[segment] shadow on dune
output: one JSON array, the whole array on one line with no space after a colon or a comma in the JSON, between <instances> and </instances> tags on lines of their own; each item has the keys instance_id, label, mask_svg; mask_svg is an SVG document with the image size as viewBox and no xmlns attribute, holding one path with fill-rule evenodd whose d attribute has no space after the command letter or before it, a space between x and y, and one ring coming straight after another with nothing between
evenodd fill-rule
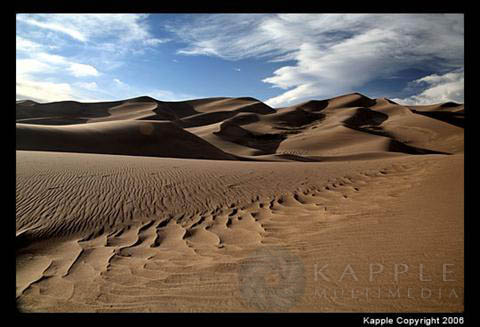
<instances>
[{"instance_id":1,"label":"shadow on dune","mask_svg":"<svg viewBox=\"0 0 480 327\"><path fill-rule=\"evenodd\" d=\"M249 112L261 114L267 114L274 113L275 110L263 103L253 98L214 98L210 99L206 99L185 101L177 102L162 102L154 100L157 104L157 108L152 112L156 113L147 119L152 120L161 120L180 121L179 124L185 127L194 127L203 124L210 124L215 123L243 112ZM237 109L229 110L221 110L209 112L203 112L196 109L201 104L205 104L223 101L227 101L229 100L236 101L234 100L252 101L252 103L247 103L239 105Z\"/></svg>"},{"instance_id":2,"label":"shadow on dune","mask_svg":"<svg viewBox=\"0 0 480 327\"><path fill-rule=\"evenodd\" d=\"M32 234L27 231L24 231L15 237L15 249L16 251L20 251L24 248L29 246L30 244L36 240L36 238L31 235Z\"/></svg>"},{"instance_id":3,"label":"shadow on dune","mask_svg":"<svg viewBox=\"0 0 480 327\"><path fill-rule=\"evenodd\" d=\"M403 153L415 155L436 154L450 155L450 153L438 151L427 149L410 146L408 145L393 139L391 139L388 147L388 151L394 152L398 152Z\"/></svg>"},{"instance_id":4,"label":"shadow on dune","mask_svg":"<svg viewBox=\"0 0 480 327\"><path fill-rule=\"evenodd\" d=\"M464 118L464 112L460 112L438 111L426 111L424 112L411 109L413 113L425 116L445 122L458 127L464 128L465 121Z\"/></svg>"},{"instance_id":5,"label":"shadow on dune","mask_svg":"<svg viewBox=\"0 0 480 327\"><path fill-rule=\"evenodd\" d=\"M43 103L16 103L16 118L17 122L33 124L63 125L70 124L77 124L86 122L89 118L110 117L109 109L125 102L125 101L90 103L82 103L74 101L60 101L62 102Z\"/></svg>"},{"instance_id":6,"label":"shadow on dune","mask_svg":"<svg viewBox=\"0 0 480 327\"><path fill-rule=\"evenodd\" d=\"M251 104L247 104L235 110L207 112L201 112L195 111L195 114L185 116L176 121L177 124L182 127L185 128L195 127L217 123L236 116L243 113L249 113L265 115L275 113L276 111L268 106L261 102L256 102Z\"/></svg>"},{"instance_id":7,"label":"shadow on dune","mask_svg":"<svg viewBox=\"0 0 480 327\"><path fill-rule=\"evenodd\" d=\"M260 150L259 155L264 154L274 154L281 142L287 138L287 136L282 134L265 134L253 133L231 122L225 122L220 125L220 131L214 132L212 133L225 140L241 145Z\"/></svg>"},{"instance_id":8,"label":"shadow on dune","mask_svg":"<svg viewBox=\"0 0 480 327\"><path fill-rule=\"evenodd\" d=\"M88 122L88 118L79 118L57 117L48 117L46 118L33 118L19 119L18 118L17 123L29 124L46 125L68 125L83 124Z\"/></svg>"},{"instance_id":9,"label":"shadow on dune","mask_svg":"<svg viewBox=\"0 0 480 327\"><path fill-rule=\"evenodd\" d=\"M320 111L326 108L329 104L329 100L310 100L310 101L303 103L297 107L301 109L310 112L315 112Z\"/></svg>"},{"instance_id":10,"label":"shadow on dune","mask_svg":"<svg viewBox=\"0 0 480 327\"><path fill-rule=\"evenodd\" d=\"M344 125L348 127L361 127L366 125L371 126L378 126L388 119L388 115L384 113L361 107L356 110L354 115L343 121Z\"/></svg>"},{"instance_id":11,"label":"shadow on dune","mask_svg":"<svg viewBox=\"0 0 480 327\"><path fill-rule=\"evenodd\" d=\"M229 118L234 117L238 113L233 111L217 111L219 112L204 113L200 113L174 121L177 125L183 128L188 128L202 126L217 123Z\"/></svg>"},{"instance_id":12,"label":"shadow on dune","mask_svg":"<svg viewBox=\"0 0 480 327\"><path fill-rule=\"evenodd\" d=\"M171 122L143 121L121 121L117 122L93 123L75 126L45 126L17 124L16 133L16 150L56 151L65 152L77 152L145 156L200 159L233 160L235 157L217 148L201 138L178 127Z\"/></svg>"},{"instance_id":13,"label":"shadow on dune","mask_svg":"<svg viewBox=\"0 0 480 327\"><path fill-rule=\"evenodd\" d=\"M326 115L322 113L312 112L297 108L296 110L290 111L283 113L279 113L277 117L278 117L276 123L280 126L276 129L297 129L306 126L315 122L320 122L325 119Z\"/></svg>"},{"instance_id":14,"label":"shadow on dune","mask_svg":"<svg viewBox=\"0 0 480 327\"><path fill-rule=\"evenodd\" d=\"M430 154L450 154L443 152L426 149L410 146L395 139L393 135L384 130L380 125L390 117L387 114L366 108L358 108L354 115L343 121L344 126L362 132L379 136L385 137L390 139L388 147L388 151L393 152L397 152L415 155Z\"/></svg>"}]
</instances>

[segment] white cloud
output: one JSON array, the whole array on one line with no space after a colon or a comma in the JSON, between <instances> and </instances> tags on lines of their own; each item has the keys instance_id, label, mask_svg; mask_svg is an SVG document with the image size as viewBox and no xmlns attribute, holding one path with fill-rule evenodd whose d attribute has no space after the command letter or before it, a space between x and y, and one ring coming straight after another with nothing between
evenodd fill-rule
<instances>
[{"instance_id":1,"label":"white cloud","mask_svg":"<svg viewBox=\"0 0 480 327\"><path fill-rule=\"evenodd\" d=\"M100 74L96 68L90 65L76 62L66 57L58 55L55 55L43 52L34 52L29 55L29 58L17 59L17 74L25 74L46 73L50 74L58 72L60 69L65 70L75 77L95 76L99 76Z\"/></svg>"},{"instance_id":2,"label":"white cloud","mask_svg":"<svg viewBox=\"0 0 480 327\"><path fill-rule=\"evenodd\" d=\"M401 70L421 66L435 69L447 67L456 68L463 67L464 40L463 35L463 15L411 14L331 14L235 15L200 15L192 17L192 21L180 26L170 26L170 31L175 33L189 45L182 49L177 52L184 55L203 55L214 56L229 60L237 60L249 58L265 58L274 62L293 61L293 63L279 68L262 81L285 91L281 94L266 101L271 106L283 106L311 97L329 97L355 91L366 83L377 78L387 78Z\"/></svg>"},{"instance_id":3,"label":"white cloud","mask_svg":"<svg viewBox=\"0 0 480 327\"><path fill-rule=\"evenodd\" d=\"M42 103L48 102L65 101L97 102L100 101L110 101L113 95L98 89L98 85L94 82L88 83L79 82L72 84L64 82L56 82L37 80L29 76L17 76L16 85L16 100L33 100Z\"/></svg>"},{"instance_id":4,"label":"white cloud","mask_svg":"<svg viewBox=\"0 0 480 327\"><path fill-rule=\"evenodd\" d=\"M34 42L30 40L17 35L16 38L16 51L35 51L41 49L43 46L41 44Z\"/></svg>"},{"instance_id":5,"label":"white cloud","mask_svg":"<svg viewBox=\"0 0 480 327\"><path fill-rule=\"evenodd\" d=\"M33 77L35 74L49 72L55 72L58 68L49 62L30 58L26 59L16 59L16 97L20 99L31 99L36 101L45 102L65 100L74 98L71 93L72 89L68 83L60 83L41 81Z\"/></svg>"},{"instance_id":6,"label":"white cloud","mask_svg":"<svg viewBox=\"0 0 480 327\"><path fill-rule=\"evenodd\" d=\"M87 90L91 90L92 91L97 89L98 87L97 83L95 82L78 82L74 84L79 87Z\"/></svg>"},{"instance_id":7,"label":"white cloud","mask_svg":"<svg viewBox=\"0 0 480 327\"><path fill-rule=\"evenodd\" d=\"M234 68L235 71L239 72L242 70L239 68Z\"/></svg>"},{"instance_id":8,"label":"white cloud","mask_svg":"<svg viewBox=\"0 0 480 327\"><path fill-rule=\"evenodd\" d=\"M128 47L127 43L136 42L140 42L144 45L151 46L155 46L170 41L167 39L162 39L153 37L148 24L147 19L149 15L145 14L17 14L17 22L21 22L47 30L67 35L77 41L84 43L93 43L99 46L105 45L105 49L110 49L116 51L122 47Z\"/></svg>"},{"instance_id":9,"label":"white cloud","mask_svg":"<svg viewBox=\"0 0 480 327\"><path fill-rule=\"evenodd\" d=\"M17 25L17 55L19 52L31 55L32 50L45 52L49 49L71 48L77 47L75 60L69 59L76 64L90 64L91 68L73 65L65 70L76 77L91 76L98 76L98 66L103 71L110 71L123 65L125 56L130 54L143 55L146 50L157 47L162 44L171 41L168 39L155 37L150 30L151 26L147 14L16 14ZM84 57L84 53L88 53L88 57ZM95 62L95 68L90 62Z\"/></svg>"},{"instance_id":10,"label":"white cloud","mask_svg":"<svg viewBox=\"0 0 480 327\"><path fill-rule=\"evenodd\" d=\"M36 53L34 52L27 58L16 59L16 96L25 99L31 99L42 102L60 101L67 100L86 100L83 96L67 82L58 77L62 73L66 71L75 77L98 76L99 72L92 66L70 61L67 57L40 52ZM96 87L96 82L86 83L75 83L75 85L86 90L94 90Z\"/></svg>"},{"instance_id":11,"label":"white cloud","mask_svg":"<svg viewBox=\"0 0 480 327\"><path fill-rule=\"evenodd\" d=\"M24 76L17 76L16 85L16 97L19 99L30 99L41 102L47 102L60 101L71 100L76 98L72 93L72 87L67 83L61 83L47 82L28 79Z\"/></svg>"},{"instance_id":12,"label":"white cloud","mask_svg":"<svg viewBox=\"0 0 480 327\"><path fill-rule=\"evenodd\" d=\"M48 22L48 19L43 22L29 17L22 14L17 15L17 20L27 23L34 26L53 31L63 33L71 37L76 40L80 41L85 42L87 38L83 33L74 28L68 27L64 24L53 22Z\"/></svg>"},{"instance_id":13,"label":"white cloud","mask_svg":"<svg viewBox=\"0 0 480 327\"><path fill-rule=\"evenodd\" d=\"M16 70L17 76L21 75L22 76L29 74L39 73L46 72L52 72L56 70L56 68L49 64L36 59L17 59L16 62Z\"/></svg>"},{"instance_id":14,"label":"white cloud","mask_svg":"<svg viewBox=\"0 0 480 327\"><path fill-rule=\"evenodd\" d=\"M88 65L85 64L71 63L68 69L71 73L72 75L76 77L95 76L99 76L99 72L97 71L95 67Z\"/></svg>"},{"instance_id":15,"label":"white cloud","mask_svg":"<svg viewBox=\"0 0 480 327\"><path fill-rule=\"evenodd\" d=\"M156 46L170 41L170 39L165 39L151 38L143 41L145 45L154 46Z\"/></svg>"},{"instance_id":16,"label":"white cloud","mask_svg":"<svg viewBox=\"0 0 480 327\"><path fill-rule=\"evenodd\" d=\"M460 103L464 102L464 70L460 70L447 73L443 75L432 74L416 80L413 83L426 86L421 93L403 99L397 98L391 99L394 101L401 104L410 105L418 105L442 103L450 101Z\"/></svg>"},{"instance_id":17,"label":"white cloud","mask_svg":"<svg viewBox=\"0 0 480 327\"><path fill-rule=\"evenodd\" d=\"M37 91L33 94L45 101L69 98L78 100L95 99L98 94L104 97L113 97L116 92L116 88L110 92L108 85L99 89L95 82L86 83L82 82L71 82L71 76L80 79L100 76L123 65L124 55L134 53L163 44L170 40L154 37L151 33L147 15L128 14L17 14L17 87L18 91L25 95L25 90L43 90L44 86L52 88L49 93ZM72 57L65 55L67 48L70 53L76 53ZM52 95L58 93L58 98Z\"/></svg>"},{"instance_id":18,"label":"white cloud","mask_svg":"<svg viewBox=\"0 0 480 327\"><path fill-rule=\"evenodd\" d=\"M40 52L39 53L35 53L30 56L40 61L53 64L62 65L67 65L69 64L68 60L64 57L59 55L53 55L48 53Z\"/></svg>"},{"instance_id":19,"label":"white cloud","mask_svg":"<svg viewBox=\"0 0 480 327\"><path fill-rule=\"evenodd\" d=\"M116 85L117 86L125 88L129 87L128 86L127 84L116 78L114 78L113 81Z\"/></svg>"},{"instance_id":20,"label":"white cloud","mask_svg":"<svg viewBox=\"0 0 480 327\"><path fill-rule=\"evenodd\" d=\"M175 100L186 96L165 90L146 90L131 86L117 78L112 78L113 83L107 83L100 88L97 82L71 82L67 74L77 78L96 77L103 74L89 62L102 63L104 68L109 70L117 68L123 64L120 60L127 51L131 51L135 53L149 47L155 47L171 40L152 37L145 19L149 15L49 15L17 15L17 65L16 90L18 99L31 99L36 101L45 102L69 100L86 101L102 101L116 99L123 99L143 95L157 96L165 100ZM82 51L95 54L88 58L88 62L82 62L81 56L70 57L64 56L64 52L48 52L52 49L58 49L58 46L51 44L60 41L62 48L76 46L74 42L66 42L61 37L66 35L81 43ZM25 23L38 29L27 29L20 23Z\"/></svg>"}]
</instances>

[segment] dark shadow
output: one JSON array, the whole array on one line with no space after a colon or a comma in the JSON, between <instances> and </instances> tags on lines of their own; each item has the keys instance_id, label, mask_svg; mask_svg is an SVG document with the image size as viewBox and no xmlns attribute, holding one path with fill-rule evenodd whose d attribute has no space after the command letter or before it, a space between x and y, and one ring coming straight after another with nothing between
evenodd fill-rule
<instances>
[{"instance_id":1,"label":"dark shadow","mask_svg":"<svg viewBox=\"0 0 480 327\"><path fill-rule=\"evenodd\" d=\"M260 120L258 115L254 113L252 113L248 114L238 115L229 119L230 122L239 126L246 125L257 122Z\"/></svg>"},{"instance_id":2,"label":"dark shadow","mask_svg":"<svg viewBox=\"0 0 480 327\"><path fill-rule=\"evenodd\" d=\"M290 154L278 154L277 157L293 161L304 162L320 162L321 160L313 158Z\"/></svg>"},{"instance_id":3,"label":"dark shadow","mask_svg":"<svg viewBox=\"0 0 480 327\"><path fill-rule=\"evenodd\" d=\"M345 127L358 131L379 136L388 138L390 139L388 147L388 151L393 152L397 152L415 155L432 154L451 154L449 153L420 148L407 145L399 141L395 140L394 136L387 132L380 126L384 121L388 119L388 115L383 113L371 110L367 108L359 108L353 116L343 121Z\"/></svg>"},{"instance_id":4,"label":"dark shadow","mask_svg":"<svg viewBox=\"0 0 480 327\"><path fill-rule=\"evenodd\" d=\"M82 118L57 117L51 117L53 118L46 117L48 118L41 118L21 119L16 121L16 123L40 125L66 125L83 124L88 122L88 119Z\"/></svg>"},{"instance_id":5,"label":"dark shadow","mask_svg":"<svg viewBox=\"0 0 480 327\"><path fill-rule=\"evenodd\" d=\"M22 250L24 248L29 246L34 240L34 239L28 232L24 232L16 236L15 241L15 248L17 252Z\"/></svg>"},{"instance_id":6,"label":"dark shadow","mask_svg":"<svg viewBox=\"0 0 480 327\"><path fill-rule=\"evenodd\" d=\"M415 155L436 154L450 155L450 153L443 152L437 151L421 148L410 146L396 140L391 139L389 144L388 151L394 152L398 152Z\"/></svg>"},{"instance_id":7,"label":"dark shadow","mask_svg":"<svg viewBox=\"0 0 480 327\"><path fill-rule=\"evenodd\" d=\"M193 101L187 101L183 102L157 102L158 106L154 111L155 116L151 116L145 119L152 120L163 120L178 121L178 125L186 128L200 126L215 123L234 116L239 113L246 112L261 114L268 114L276 112L276 111L267 105L261 102L257 102L245 105L235 110L228 110L209 112L202 112L196 111L194 107L191 103L196 103ZM259 101L252 98L250 99L253 101ZM246 100L251 98L242 98Z\"/></svg>"},{"instance_id":8,"label":"dark shadow","mask_svg":"<svg viewBox=\"0 0 480 327\"><path fill-rule=\"evenodd\" d=\"M206 113L202 113L195 115L183 118L176 121L177 125L183 128L187 128L208 125L220 122L232 117L236 115L238 112L228 111L218 111L216 112Z\"/></svg>"},{"instance_id":9,"label":"dark shadow","mask_svg":"<svg viewBox=\"0 0 480 327\"><path fill-rule=\"evenodd\" d=\"M124 101L93 103L82 103L74 101L63 101L61 102L43 103L38 103L27 105L20 103L16 103L16 120L35 119L41 118L45 119L41 124L48 124L48 119L53 119L54 124L59 121L56 119L76 121L78 119L84 119L106 117L110 116L109 109L115 106L122 104Z\"/></svg>"},{"instance_id":10,"label":"dark shadow","mask_svg":"<svg viewBox=\"0 0 480 327\"><path fill-rule=\"evenodd\" d=\"M438 111L429 111L425 112L413 110L411 110L413 113L425 116L442 121L455 126L459 127L464 128L465 121L464 118L464 112L460 112Z\"/></svg>"},{"instance_id":11,"label":"dark shadow","mask_svg":"<svg viewBox=\"0 0 480 327\"><path fill-rule=\"evenodd\" d=\"M71 130L67 128L62 129L31 126L16 126L16 150L50 151L107 154L141 156L199 159L234 160L233 156L224 152L203 139L176 126L172 122L158 123L150 123L147 122L126 127L112 128L106 133L101 130L81 129Z\"/></svg>"},{"instance_id":12,"label":"dark shadow","mask_svg":"<svg viewBox=\"0 0 480 327\"><path fill-rule=\"evenodd\" d=\"M366 108L358 108L354 115L353 115L342 122L346 125L344 126L356 128L366 125L373 126L377 126L381 125L384 121L388 119L388 115L381 112L376 111Z\"/></svg>"},{"instance_id":13,"label":"dark shadow","mask_svg":"<svg viewBox=\"0 0 480 327\"><path fill-rule=\"evenodd\" d=\"M315 112L320 111L324 109L328 106L329 102L329 100L311 100L299 106L298 108L303 110L311 112Z\"/></svg>"},{"instance_id":14,"label":"dark shadow","mask_svg":"<svg viewBox=\"0 0 480 327\"><path fill-rule=\"evenodd\" d=\"M262 151L261 155L262 154L273 154L276 150L281 142L287 138L287 136L282 134L260 134L251 132L237 125L230 122L224 122L220 127L220 131L212 133L227 141L252 148L257 149Z\"/></svg>"},{"instance_id":15,"label":"dark shadow","mask_svg":"<svg viewBox=\"0 0 480 327\"><path fill-rule=\"evenodd\" d=\"M354 101L350 102L348 106L351 107L368 107L373 106L378 102L374 99L372 99L365 96L357 92L353 94L356 94L362 97Z\"/></svg>"},{"instance_id":16,"label":"dark shadow","mask_svg":"<svg viewBox=\"0 0 480 327\"><path fill-rule=\"evenodd\" d=\"M447 102L443 104L439 107L445 108L456 107L460 105L460 104L453 102Z\"/></svg>"},{"instance_id":17,"label":"dark shadow","mask_svg":"<svg viewBox=\"0 0 480 327\"><path fill-rule=\"evenodd\" d=\"M319 122L325 119L326 115L321 113L312 112L297 108L296 110L291 111L284 113L280 113L278 116L278 120L276 123L281 127L278 129L297 129L302 127L306 127L314 122Z\"/></svg>"}]
</instances>

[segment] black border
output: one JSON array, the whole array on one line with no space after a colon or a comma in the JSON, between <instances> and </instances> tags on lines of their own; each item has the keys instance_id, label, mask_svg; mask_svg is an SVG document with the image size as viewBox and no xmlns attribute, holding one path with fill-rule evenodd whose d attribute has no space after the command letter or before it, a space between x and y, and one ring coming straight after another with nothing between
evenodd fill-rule
<instances>
[{"instance_id":1,"label":"black border","mask_svg":"<svg viewBox=\"0 0 480 327\"><path fill-rule=\"evenodd\" d=\"M35 2L21 1L15 2L15 12L20 13L466 13L466 6L459 2L445 1L439 1L433 4L426 1L417 1L409 3L408 1L396 2L381 1L375 2L358 1L354 2L336 1L311 1L306 0L300 1L256 1L240 0L232 1L227 0L221 1L153 1L139 0L135 1L123 0L79 1L59 1L45 0Z\"/></svg>"},{"instance_id":2,"label":"black border","mask_svg":"<svg viewBox=\"0 0 480 327\"><path fill-rule=\"evenodd\" d=\"M153 2L121 0L81 1L43 1L32 2L16 1L13 15L7 21L16 27L15 13L22 13L309 13L318 13L464 13L465 21L465 101L466 105L465 137L465 190L465 231L464 236L465 264L464 313L398 313L394 312L378 313L185 313L154 313L150 314L130 313L99 314L91 313L23 313L18 311L16 305L13 301L13 317L17 322L43 322L64 323L73 321L84 324L98 318L109 320L113 323L133 323L145 318L154 322L172 321L174 323L182 322L186 319L195 324L210 321L226 320L240 322L251 320L260 323L275 323L276 318L282 323L299 323L308 322L351 326L368 326L363 324L363 317L381 318L386 317L409 317L414 318L452 316L465 317L465 326L472 325L471 313L472 291L468 286L472 278L469 268L474 264L469 264L467 258L472 253L470 248L473 217L469 208L473 201L469 200L472 193L467 190L473 186L470 166L471 154L469 149L472 145L472 121L476 121L474 117L476 108L469 108L473 72L470 73L473 62L468 51L472 51L472 35L468 26L473 20L473 14L468 13L464 4L452 2L444 3L436 3L434 7L429 3L417 1L413 8L403 1L394 3L383 1L381 5L368 4L362 1L342 3L311 1L304 3L296 1L270 3L266 1L258 1L254 2L242 1L229 2L226 0L215 3L193 2L158 1ZM11 75L15 76L15 65L11 64L14 70ZM14 267L12 279L16 279ZM13 256L15 261L15 249L12 250ZM8 243L15 244L14 238ZM15 49L15 41L11 41ZM9 34L15 39L14 33ZM347 7L337 7L343 4Z\"/></svg>"}]
</instances>

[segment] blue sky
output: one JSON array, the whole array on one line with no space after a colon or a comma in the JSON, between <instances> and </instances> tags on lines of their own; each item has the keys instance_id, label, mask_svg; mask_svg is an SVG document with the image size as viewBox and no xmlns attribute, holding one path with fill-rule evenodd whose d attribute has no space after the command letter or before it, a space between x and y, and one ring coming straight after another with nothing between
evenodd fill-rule
<instances>
[{"instance_id":1,"label":"blue sky","mask_svg":"<svg viewBox=\"0 0 480 327\"><path fill-rule=\"evenodd\" d=\"M274 107L282 107L313 99L324 99L352 92L359 92L371 97L387 97L397 102L409 104L424 104L451 101L464 102L464 19L462 14L212 14L108 14L104 15L64 14L18 14L16 26L16 78L17 100L30 99L40 102L71 100L87 102L116 100L146 95L165 101L178 101L196 98L226 96L233 97L252 96Z\"/></svg>"}]
</instances>

